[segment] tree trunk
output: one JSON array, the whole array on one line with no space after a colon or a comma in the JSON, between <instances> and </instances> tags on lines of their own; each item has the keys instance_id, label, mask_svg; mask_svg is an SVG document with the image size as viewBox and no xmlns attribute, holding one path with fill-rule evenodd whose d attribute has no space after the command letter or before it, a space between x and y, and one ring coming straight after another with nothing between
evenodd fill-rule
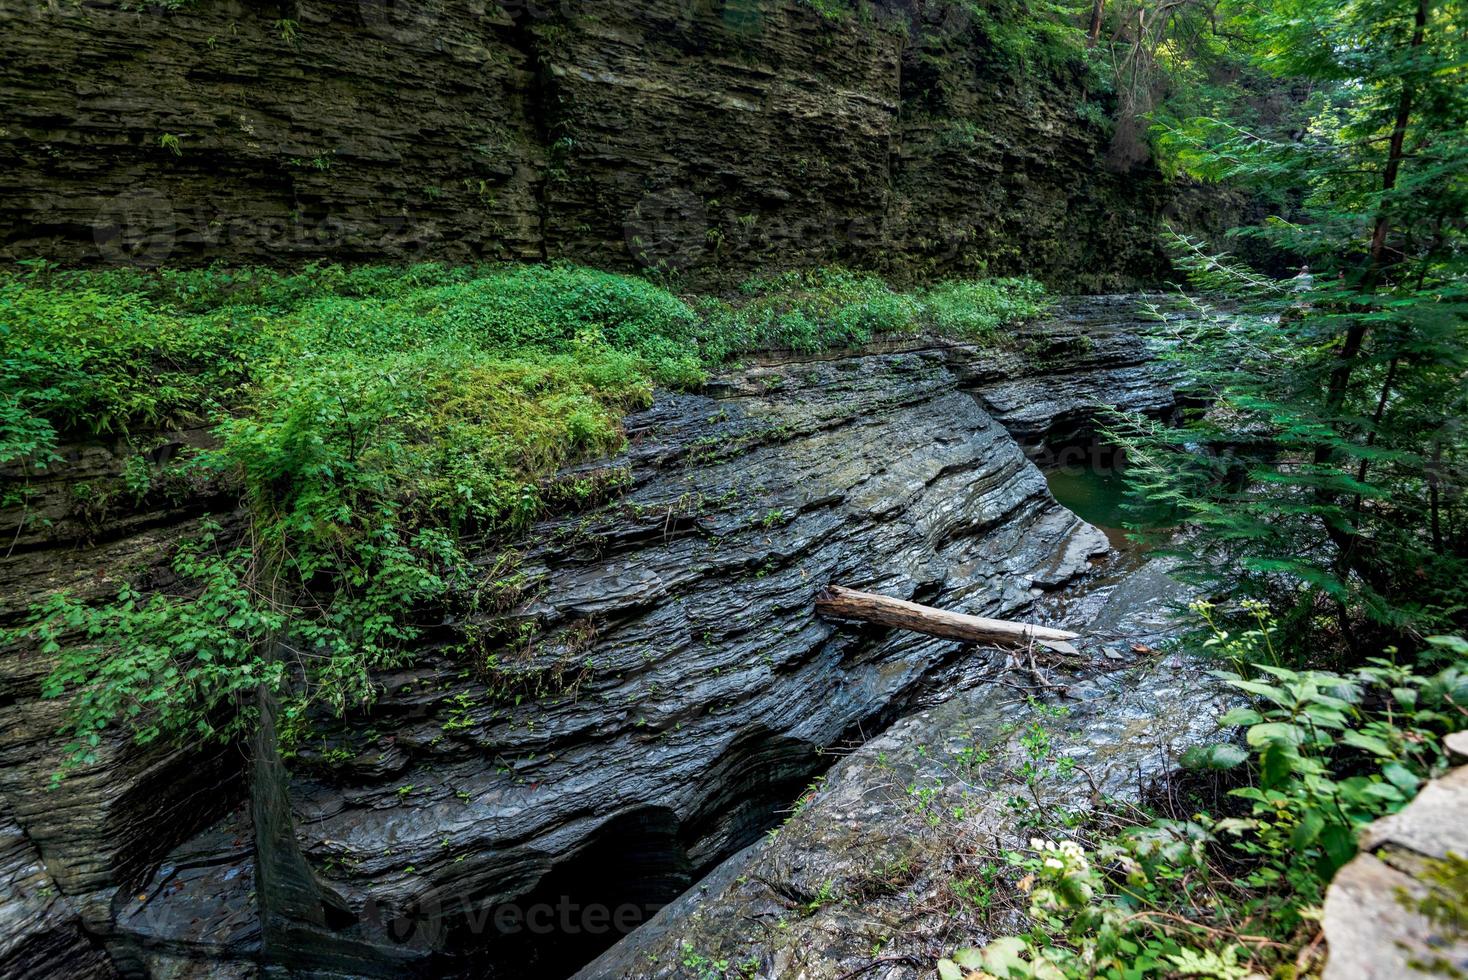
<instances>
[{"instance_id":1,"label":"tree trunk","mask_svg":"<svg viewBox=\"0 0 1468 980\"><path fill-rule=\"evenodd\" d=\"M831 585L816 596L816 609L821 615L876 623L945 638L988 644L1023 645L1032 643L1065 653L1077 653L1076 648L1066 641L1077 639L1080 634L1036 625L979 617L942 610L903 600Z\"/></svg>"},{"instance_id":2,"label":"tree trunk","mask_svg":"<svg viewBox=\"0 0 1468 980\"><path fill-rule=\"evenodd\" d=\"M1104 0L1093 0L1093 3L1088 32L1088 47L1093 47L1098 43L1101 30L1104 10Z\"/></svg>"},{"instance_id":3,"label":"tree trunk","mask_svg":"<svg viewBox=\"0 0 1468 980\"><path fill-rule=\"evenodd\" d=\"M325 927L325 907L317 881L301 851L296 835L288 792L288 776L278 748L275 725L278 704L263 683L257 686L259 725L251 740L250 795L256 850L256 901L260 914L264 944L269 951L277 942L287 942L292 929L302 923ZM264 645L274 646L272 637Z\"/></svg>"},{"instance_id":4,"label":"tree trunk","mask_svg":"<svg viewBox=\"0 0 1468 980\"><path fill-rule=\"evenodd\" d=\"M1399 363L1399 357L1393 357L1389 363L1387 372L1371 422L1371 429L1367 432L1366 446L1369 450L1374 447L1396 376ZM1369 456L1363 456L1358 466L1356 477L1357 483L1365 484L1369 470L1370 460ZM1353 510L1359 517L1363 504L1363 496L1359 491L1354 497Z\"/></svg>"},{"instance_id":5,"label":"tree trunk","mask_svg":"<svg viewBox=\"0 0 1468 980\"><path fill-rule=\"evenodd\" d=\"M1427 480L1429 488L1430 514L1430 528L1435 552L1441 555L1445 554L1440 515L1440 478L1439 471L1444 443L1440 438L1435 440L1432 459L1427 469Z\"/></svg>"},{"instance_id":6,"label":"tree trunk","mask_svg":"<svg viewBox=\"0 0 1468 980\"><path fill-rule=\"evenodd\" d=\"M1385 263L1386 247L1391 221L1385 196L1395 188L1404 156L1405 139L1415 98L1415 89L1411 77L1404 77L1395 115L1382 182L1383 199L1374 223L1370 245L1368 265L1361 284L1361 292L1374 292ZM1325 406L1327 419L1337 415L1344 407L1357 357L1363 348L1369 327L1363 319L1357 319L1349 327L1328 378ZM1326 534L1340 551L1343 567L1349 565L1356 532L1326 521ZM1431 0L1418 0L1409 50L1415 50L1423 45ZM1334 453L1330 445L1321 445L1312 453L1315 466L1323 466L1332 460ZM1329 503L1332 495L1317 490L1316 502Z\"/></svg>"},{"instance_id":7,"label":"tree trunk","mask_svg":"<svg viewBox=\"0 0 1468 980\"><path fill-rule=\"evenodd\" d=\"M1382 179L1382 194L1387 195L1395 188L1404 156L1404 144L1416 91L1410 78L1404 78L1388 149L1388 156ZM1344 402L1352 371L1354 359L1361 349L1367 329L1366 324L1358 320L1349 329L1328 385L1327 405L1331 412L1339 411ZM1384 198L1375 220L1370 245L1368 266L1362 284L1363 291L1373 291L1379 278L1384 261L1390 226L1390 215ZM1415 16L1414 29L1408 48L1415 50L1423 45L1430 4L1428 0L1419 0Z\"/></svg>"}]
</instances>

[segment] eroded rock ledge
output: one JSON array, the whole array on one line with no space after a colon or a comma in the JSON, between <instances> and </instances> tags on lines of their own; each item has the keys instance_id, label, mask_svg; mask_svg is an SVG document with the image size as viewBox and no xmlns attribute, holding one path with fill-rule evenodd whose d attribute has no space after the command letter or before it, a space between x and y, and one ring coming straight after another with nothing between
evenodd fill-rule
<instances>
[{"instance_id":1,"label":"eroded rock ledge","mask_svg":"<svg viewBox=\"0 0 1468 980\"><path fill-rule=\"evenodd\" d=\"M547 904L655 909L757 837L829 762L916 709L990 678L997 665L955 643L823 623L810 613L813 592L831 580L986 615L1046 617L1035 601L1088 569L1106 539L1053 502L1042 476L986 404L1033 439L1098 402L1153 408L1171 404L1130 319L1131 302L1096 299L1027 329L1009 352L917 344L912 350L756 365L730 374L703 395L660 395L653 407L627 419L628 451L598 469L623 471L628 484L613 502L537 526L519 563L523 598L511 613L527 641L502 644L499 676L454 648L467 624L444 624L410 669L383 678L386 692L369 717L332 727L291 762L297 842L330 903L320 922L262 934L238 748L141 749L119 739L103 745L101 764L40 793L62 750L59 704L37 697L49 663L33 650L5 656L1 673L0 793L24 836L12 862L28 885L3 913L25 919L2 973L39 949L78 975L252 975L269 955L309 974L511 976L570 972L606 945L605 933L545 936L497 929L496 911ZM33 548L0 570L7 607L17 610L62 584L105 595L121 577L146 572L193 519L187 507L159 513L133 533L88 550ZM467 626L503 630L502 616Z\"/></svg>"},{"instance_id":2,"label":"eroded rock ledge","mask_svg":"<svg viewBox=\"0 0 1468 980\"><path fill-rule=\"evenodd\" d=\"M946 699L907 716L839 762L809 791L779 831L732 858L635 932L576 974L574 980L700 976L688 963L728 962L727 976L810 980L852 977L905 980L932 975L938 958L1022 927L1023 898L998 873L1003 851L1020 847L1033 835L1064 839L1064 817L1082 818L1104 800L1131 798L1173 767L1180 750L1211 735L1232 698L1207 673L1208 665L1183 655L1135 657L1130 651L1118 662L1104 652L1110 641L1158 642L1172 628L1174 602L1186 591L1157 567L1144 567L1096 590L1068 619L1089 629L1084 661L1047 669L1044 689L1025 671L1006 671L1002 655L986 661L984 683L956 687Z\"/></svg>"}]
</instances>

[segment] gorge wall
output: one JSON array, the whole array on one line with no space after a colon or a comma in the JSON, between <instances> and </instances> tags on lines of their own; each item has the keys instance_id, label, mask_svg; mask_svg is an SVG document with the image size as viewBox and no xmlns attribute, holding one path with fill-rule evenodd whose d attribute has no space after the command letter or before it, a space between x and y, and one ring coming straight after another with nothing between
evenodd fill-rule
<instances>
[{"instance_id":1,"label":"gorge wall","mask_svg":"<svg viewBox=\"0 0 1468 980\"><path fill-rule=\"evenodd\" d=\"M138 745L113 728L100 732L95 761L45 790L67 751L66 702L43 695L56 655L32 645L0 652L0 977L251 977L290 967L294 976L565 976L768 827L819 771L899 718L958 690L993 688L1004 659L951 642L815 618L811 598L830 580L987 615L1047 618L1037 605L1108 550L1104 535L1057 504L1024 449L1102 402L1160 413L1173 401L1135 321L1135 298L1092 298L1020 329L1004 350L912 343L900 350L758 362L715 379L702 394L667 394L626 419L627 451L597 466L624 474L616 497L539 523L523 543L518 594L468 623L439 623L408 666L379 676L383 694L370 713L322 723L283 765L243 745ZM35 486L38 521L0 562L0 625L14 625L57 588L102 598L126 581L167 589L170 544L195 532L205 499L162 496L110 511L78 512L79 487L114 483L129 452L97 443L66 447L67 463ZM504 639L492 672L456 641L473 630ZM560 906L631 911L629 919L558 925ZM527 920L543 907L558 921L549 935Z\"/></svg>"},{"instance_id":2,"label":"gorge wall","mask_svg":"<svg viewBox=\"0 0 1468 980\"><path fill-rule=\"evenodd\" d=\"M221 259L236 263L567 258L608 267L668 268L707 281L773 266L838 260L912 278L973 271L1029 272L1071 289L1100 290L1155 278L1166 265L1154 235L1169 208L1191 221L1214 200L1170 188L1153 165L1110 166L1103 103L1093 102L1071 70L1020 69L999 54L966 6L953 0L882 0L877 5L791 0L426 0L170 0L163 4L11 0L0 7L6 50L0 73L0 258L46 257L69 263L189 264Z\"/></svg>"}]
</instances>

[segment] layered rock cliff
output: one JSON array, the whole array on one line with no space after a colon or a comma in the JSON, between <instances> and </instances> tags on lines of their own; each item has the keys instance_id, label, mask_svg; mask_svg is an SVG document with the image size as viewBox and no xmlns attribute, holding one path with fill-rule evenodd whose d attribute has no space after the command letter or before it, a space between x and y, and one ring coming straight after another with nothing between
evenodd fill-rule
<instances>
[{"instance_id":1,"label":"layered rock cliff","mask_svg":"<svg viewBox=\"0 0 1468 980\"><path fill-rule=\"evenodd\" d=\"M1085 631L1086 659L1029 673L998 657L985 665L986 677L902 719L840 761L801 798L779 830L734 856L637 930L576 974L574 980L677 978L702 975L688 964L730 963L729 976L912 980L932 976L936 961L955 949L1024 928L1023 904L1001 879L1005 851L1021 850L1036 834L1064 839L1068 827L1120 800L1135 799L1168 773L1182 750L1210 736L1230 699L1202 661L1183 654L1136 657L1129 644L1165 638L1177 620L1169 601L1184 598L1186 589L1152 565L1096 589L1064 622Z\"/></svg>"},{"instance_id":2,"label":"layered rock cliff","mask_svg":"<svg viewBox=\"0 0 1468 980\"><path fill-rule=\"evenodd\" d=\"M829 580L979 613L1052 618L1035 604L1107 551L1105 537L1056 504L1022 447L991 411L1031 443L1102 402L1160 409L1171 402L1122 303L1097 298L1019 333L1004 351L942 346L756 364L716 380L703 395L667 395L627 420L628 450L598 468L621 475L614 500L540 525L522 545L514 597L474 623L443 623L409 669L380 678L386 691L370 715L326 724L283 765L257 751L247 780L247 746L137 746L117 736L103 738L97 763L44 790L65 749L61 702L39 696L51 659L33 648L0 656L0 797L10 834L0 859L16 890L0 911L16 928L0 956L0 975L253 975L265 964L356 976L568 974L772 824L816 773L917 706L993 679L997 663L958 644L815 619L811 596ZM106 484L107 446L79 447L32 504L50 509L50 534L21 540L0 568L9 621L58 586L104 597L126 579L167 587L162 560L204 503L187 494L78 517L79 487ZM501 637L493 668L455 649L472 632ZM1076 345L1077 323L1097 338L1069 372L1059 356Z\"/></svg>"},{"instance_id":3,"label":"layered rock cliff","mask_svg":"<svg viewBox=\"0 0 1468 980\"><path fill-rule=\"evenodd\" d=\"M0 63L0 256L105 263L261 262L566 257L603 266L667 268L707 280L780 265L841 261L914 277L973 271L1023 271L1088 291L1154 278L1164 265L1154 235L1173 194L1150 164L1121 170L1110 165L1104 113L1070 70L1022 69L1003 58L962 3L938 0L814 4L801 0L544 0L305 0L280 4L211 0L142 4L105 0L76 4L20 0L0 7L8 54Z\"/></svg>"}]
</instances>

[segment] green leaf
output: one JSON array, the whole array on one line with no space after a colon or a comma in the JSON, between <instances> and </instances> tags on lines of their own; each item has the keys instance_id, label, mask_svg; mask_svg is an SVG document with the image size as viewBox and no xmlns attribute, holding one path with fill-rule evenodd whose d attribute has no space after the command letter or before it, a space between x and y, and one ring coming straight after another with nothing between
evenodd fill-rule
<instances>
[{"instance_id":1,"label":"green leaf","mask_svg":"<svg viewBox=\"0 0 1468 980\"><path fill-rule=\"evenodd\" d=\"M1329 707L1312 703L1305 708L1305 715L1314 726L1335 729L1342 729L1347 727L1348 723L1347 718L1341 712ZM1317 741L1321 741L1320 734L1317 734Z\"/></svg>"},{"instance_id":2,"label":"green leaf","mask_svg":"<svg viewBox=\"0 0 1468 980\"><path fill-rule=\"evenodd\" d=\"M1426 638L1428 643L1438 648L1446 650L1459 657L1468 657L1468 639L1459 636L1443 635L1433 635Z\"/></svg>"},{"instance_id":3,"label":"green leaf","mask_svg":"<svg viewBox=\"0 0 1468 980\"><path fill-rule=\"evenodd\" d=\"M1353 706L1349 701L1320 692L1311 693L1309 700L1314 704L1321 705L1339 712L1349 712Z\"/></svg>"},{"instance_id":4,"label":"green leaf","mask_svg":"<svg viewBox=\"0 0 1468 980\"><path fill-rule=\"evenodd\" d=\"M997 938L983 948L984 970L999 977L1009 977L1016 971L1018 976L1023 976L1028 965L1024 957L1028 947L1022 938L1011 936Z\"/></svg>"},{"instance_id":5,"label":"green leaf","mask_svg":"<svg viewBox=\"0 0 1468 980\"><path fill-rule=\"evenodd\" d=\"M1398 762L1388 762L1382 769L1382 774L1390 783L1409 795L1416 793L1420 784L1420 779L1405 766Z\"/></svg>"},{"instance_id":6,"label":"green leaf","mask_svg":"<svg viewBox=\"0 0 1468 980\"><path fill-rule=\"evenodd\" d=\"M1317 810L1311 809L1305 812L1291 834L1291 846L1297 850L1302 850L1316 841L1326 823L1324 816Z\"/></svg>"},{"instance_id":7,"label":"green leaf","mask_svg":"<svg viewBox=\"0 0 1468 980\"><path fill-rule=\"evenodd\" d=\"M1301 745L1306 740L1307 732L1298 725L1285 722L1265 722L1252 726L1248 731L1246 737L1249 744L1257 748L1267 744L1282 743L1293 746Z\"/></svg>"},{"instance_id":8,"label":"green leaf","mask_svg":"<svg viewBox=\"0 0 1468 980\"><path fill-rule=\"evenodd\" d=\"M960 949L954 952L952 958L955 963L967 970L978 970L983 968L983 957L980 950L969 947Z\"/></svg>"},{"instance_id":9,"label":"green leaf","mask_svg":"<svg viewBox=\"0 0 1468 980\"><path fill-rule=\"evenodd\" d=\"M1250 756L1247 750L1235 744L1224 743L1223 744L1195 745L1184 751L1179 761L1184 768L1192 770L1224 770L1233 768L1247 760Z\"/></svg>"},{"instance_id":10,"label":"green leaf","mask_svg":"<svg viewBox=\"0 0 1468 980\"><path fill-rule=\"evenodd\" d=\"M938 976L943 980L963 980L964 972L956 963L949 959L944 958L939 960L937 966Z\"/></svg>"},{"instance_id":11,"label":"green leaf","mask_svg":"<svg viewBox=\"0 0 1468 980\"><path fill-rule=\"evenodd\" d=\"M1357 730L1348 730L1342 733L1340 740L1346 744L1369 752L1378 756L1391 757L1395 755L1388 743L1379 737L1368 735Z\"/></svg>"},{"instance_id":12,"label":"green leaf","mask_svg":"<svg viewBox=\"0 0 1468 980\"><path fill-rule=\"evenodd\" d=\"M1270 741L1260 757L1261 784L1267 788L1278 786L1288 778L1298 761L1298 756L1288 744L1280 741Z\"/></svg>"},{"instance_id":13,"label":"green leaf","mask_svg":"<svg viewBox=\"0 0 1468 980\"><path fill-rule=\"evenodd\" d=\"M1348 827L1332 823L1321 832L1319 839L1322 849L1322 858L1316 868L1323 880L1328 880L1355 855L1357 849L1355 835Z\"/></svg>"},{"instance_id":14,"label":"green leaf","mask_svg":"<svg viewBox=\"0 0 1468 980\"><path fill-rule=\"evenodd\" d=\"M1239 679L1228 681L1233 686L1252 694L1262 697L1282 706L1289 706L1294 699L1289 698L1283 689L1263 682Z\"/></svg>"},{"instance_id":15,"label":"green leaf","mask_svg":"<svg viewBox=\"0 0 1468 980\"><path fill-rule=\"evenodd\" d=\"M1252 708L1239 707L1230 710L1220 717L1219 724L1224 727L1243 727L1260 723L1263 719L1261 715Z\"/></svg>"},{"instance_id":16,"label":"green leaf","mask_svg":"<svg viewBox=\"0 0 1468 980\"><path fill-rule=\"evenodd\" d=\"M1362 789L1362 795L1371 797L1389 802L1401 802L1406 798L1400 789L1390 783L1373 783Z\"/></svg>"}]
</instances>

